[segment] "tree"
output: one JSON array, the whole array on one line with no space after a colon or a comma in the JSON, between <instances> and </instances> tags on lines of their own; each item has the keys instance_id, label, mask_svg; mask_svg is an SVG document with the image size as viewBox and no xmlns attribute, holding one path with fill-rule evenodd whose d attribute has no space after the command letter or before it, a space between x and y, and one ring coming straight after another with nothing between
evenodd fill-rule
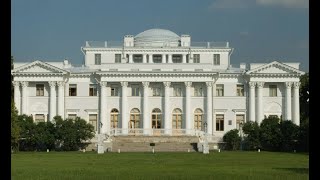
<instances>
[{"instance_id":1,"label":"tree","mask_svg":"<svg viewBox=\"0 0 320 180\"><path fill-rule=\"evenodd\" d=\"M263 149L268 150L275 151L280 149L281 143L281 133L280 124L279 126L280 119L277 117L268 117L270 118L265 118L261 123L260 125L261 137L260 141L263 148Z\"/></svg>"},{"instance_id":2,"label":"tree","mask_svg":"<svg viewBox=\"0 0 320 180\"><path fill-rule=\"evenodd\" d=\"M298 141L299 133L299 126L295 125L292 121L282 121L279 126L280 126L281 135L280 150L285 151L291 151L295 149Z\"/></svg>"},{"instance_id":3,"label":"tree","mask_svg":"<svg viewBox=\"0 0 320 180\"><path fill-rule=\"evenodd\" d=\"M244 123L242 128L244 135L244 145L245 149L250 150L255 150L261 147L260 138L260 128L257 122L254 122L250 121L245 123Z\"/></svg>"},{"instance_id":4,"label":"tree","mask_svg":"<svg viewBox=\"0 0 320 180\"><path fill-rule=\"evenodd\" d=\"M24 114L18 116L18 124L21 129L20 133L19 144L19 150L27 151L31 151L36 150L36 145L37 141L36 136L36 125L37 124L33 123L33 119L32 116L28 116Z\"/></svg>"},{"instance_id":5,"label":"tree","mask_svg":"<svg viewBox=\"0 0 320 180\"><path fill-rule=\"evenodd\" d=\"M11 145L14 150L18 150L20 132L20 128L18 122L18 112L15 106L15 104L12 99L11 102Z\"/></svg>"},{"instance_id":6,"label":"tree","mask_svg":"<svg viewBox=\"0 0 320 180\"><path fill-rule=\"evenodd\" d=\"M307 119L308 117L309 119L309 101L308 103L309 96L308 91L309 93L309 73L306 73L300 77L300 84L301 82L300 89L300 119L301 123Z\"/></svg>"},{"instance_id":7,"label":"tree","mask_svg":"<svg viewBox=\"0 0 320 180\"><path fill-rule=\"evenodd\" d=\"M240 146L241 138L239 135L239 130L235 129L228 131L223 137L223 141L226 142L226 149L231 150L238 150Z\"/></svg>"}]
</instances>

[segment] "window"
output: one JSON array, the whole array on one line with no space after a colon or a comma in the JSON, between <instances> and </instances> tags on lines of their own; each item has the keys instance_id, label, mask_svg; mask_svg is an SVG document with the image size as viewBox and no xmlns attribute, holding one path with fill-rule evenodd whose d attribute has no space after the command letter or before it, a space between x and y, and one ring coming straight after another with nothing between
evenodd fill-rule
<instances>
[{"instance_id":1,"label":"window","mask_svg":"<svg viewBox=\"0 0 320 180\"><path fill-rule=\"evenodd\" d=\"M216 96L224 96L224 85L222 84L217 84L216 87Z\"/></svg>"},{"instance_id":2,"label":"window","mask_svg":"<svg viewBox=\"0 0 320 180\"><path fill-rule=\"evenodd\" d=\"M115 63L121 63L121 54L115 54Z\"/></svg>"},{"instance_id":3,"label":"window","mask_svg":"<svg viewBox=\"0 0 320 180\"><path fill-rule=\"evenodd\" d=\"M132 89L132 96L139 96L140 95L139 92L139 87L137 87L133 86Z\"/></svg>"},{"instance_id":4,"label":"window","mask_svg":"<svg viewBox=\"0 0 320 180\"><path fill-rule=\"evenodd\" d=\"M172 117L172 129L181 129L182 127L182 113L181 109L180 109L177 108L173 110Z\"/></svg>"},{"instance_id":5,"label":"window","mask_svg":"<svg viewBox=\"0 0 320 180\"><path fill-rule=\"evenodd\" d=\"M237 114L236 117L236 130L237 128L240 132L241 129L239 129L243 127L242 126L244 123L244 116L245 118L244 114Z\"/></svg>"},{"instance_id":6,"label":"window","mask_svg":"<svg viewBox=\"0 0 320 180\"><path fill-rule=\"evenodd\" d=\"M220 65L220 54L214 54L214 65Z\"/></svg>"},{"instance_id":7,"label":"window","mask_svg":"<svg viewBox=\"0 0 320 180\"><path fill-rule=\"evenodd\" d=\"M216 131L224 131L224 115L220 114L217 114L216 117Z\"/></svg>"},{"instance_id":8,"label":"window","mask_svg":"<svg viewBox=\"0 0 320 180\"><path fill-rule=\"evenodd\" d=\"M179 97L183 96L182 95L182 91L181 87L176 87L178 86L174 87L173 91L174 89L174 96Z\"/></svg>"},{"instance_id":9,"label":"window","mask_svg":"<svg viewBox=\"0 0 320 180\"><path fill-rule=\"evenodd\" d=\"M97 114L89 114L89 122L92 126L93 124L94 130L95 131L97 131L98 128L97 123Z\"/></svg>"},{"instance_id":10,"label":"window","mask_svg":"<svg viewBox=\"0 0 320 180\"><path fill-rule=\"evenodd\" d=\"M237 96L244 96L244 85L237 85Z\"/></svg>"},{"instance_id":11,"label":"window","mask_svg":"<svg viewBox=\"0 0 320 180\"><path fill-rule=\"evenodd\" d=\"M36 84L36 96L44 96L44 84Z\"/></svg>"},{"instance_id":12,"label":"window","mask_svg":"<svg viewBox=\"0 0 320 180\"><path fill-rule=\"evenodd\" d=\"M97 85L95 84L90 84L89 87L89 96L97 96Z\"/></svg>"},{"instance_id":13,"label":"window","mask_svg":"<svg viewBox=\"0 0 320 180\"><path fill-rule=\"evenodd\" d=\"M200 54L193 54L193 62L196 63L200 63Z\"/></svg>"},{"instance_id":14,"label":"window","mask_svg":"<svg viewBox=\"0 0 320 180\"><path fill-rule=\"evenodd\" d=\"M153 63L162 63L162 55L153 55Z\"/></svg>"},{"instance_id":15,"label":"window","mask_svg":"<svg viewBox=\"0 0 320 180\"><path fill-rule=\"evenodd\" d=\"M119 92L117 87L111 87L111 96L119 96L118 92Z\"/></svg>"},{"instance_id":16,"label":"window","mask_svg":"<svg viewBox=\"0 0 320 180\"><path fill-rule=\"evenodd\" d=\"M111 128L118 128L118 123L119 111L116 109L112 109L111 112Z\"/></svg>"},{"instance_id":17,"label":"window","mask_svg":"<svg viewBox=\"0 0 320 180\"><path fill-rule=\"evenodd\" d=\"M45 122L45 115L43 114L36 114L35 117L35 123L44 122Z\"/></svg>"},{"instance_id":18,"label":"window","mask_svg":"<svg viewBox=\"0 0 320 180\"><path fill-rule=\"evenodd\" d=\"M269 96L272 97L276 97L277 95L277 86L275 85L269 85Z\"/></svg>"},{"instance_id":19,"label":"window","mask_svg":"<svg viewBox=\"0 0 320 180\"><path fill-rule=\"evenodd\" d=\"M130 118L129 127L130 129L139 128L140 126L140 113L139 109L135 108L131 110L130 113Z\"/></svg>"},{"instance_id":20,"label":"window","mask_svg":"<svg viewBox=\"0 0 320 180\"><path fill-rule=\"evenodd\" d=\"M141 54L137 55L133 55L133 62L136 63L142 63L143 61L143 59L141 58L143 58Z\"/></svg>"},{"instance_id":21,"label":"window","mask_svg":"<svg viewBox=\"0 0 320 180\"><path fill-rule=\"evenodd\" d=\"M75 84L70 84L69 87L69 96L77 96L77 85Z\"/></svg>"},{"instance_id":22,"label":"window","mask_svg":"<svg viewBox=\"0 0 320 180\"><path fill-rule=\"evenodd\" d=\"M101 65L101 54L95 54L95 65Z\"/></svg>"},{"instance_id":23,"label":"window","mask_svg":"<svg viewBox=\"0 0 320 180\"><path fill-rule=\"evenodd\" d=\"M76 114L68 114L68 119L70 119L75 120L77 116Z\"/></svg>"},{"instance_id":24,"label":"window","mask_svg":"<svg viewBox=\"0 0 320 180\"><path fill-rule=\"evenodd\" d=\"M202 130L203 113L203 112L202 110L198 108L198 109L195 110L194 115L194 129L198 130Z\"/></svg>"},{"instance_id":25,"label":"window","mask_svg":"<svg viewBox=\"0 0 320 180\"><path fill-rule=\"evenodd\" d=\"M175 63L182 63L182 55L172 55L172 62Z\"/></svg>"},{"instance_id":26,"label":"window","mask_svg":"<svg viewBox=\"0 0 320 180\"><path fill-rule=\"evenodd\" d=\"M157 108L156 108L152 110L152 128L155 129L160 129L161 127L161 110Z\"/></svg>"},{"instance_id":27,"label":"window","mask_svg":"<svg viewBox=\"0 0 320 180\"><path fill-rule=\"evenodd\" d=\"M195 86L194 92L194 96L199 97L203 96L203 90L202 86Z\"/></svg>"},{"instance_id":28,"label":"window","mask_svg":"<svg viewBox=\"0 0 320 180\"><path fill-rule=\"evenodd\" d=\"M151 88L153 89L153 96L160 96L161 88L159 87L155 87Z\"/></svg>"}]
</instances>

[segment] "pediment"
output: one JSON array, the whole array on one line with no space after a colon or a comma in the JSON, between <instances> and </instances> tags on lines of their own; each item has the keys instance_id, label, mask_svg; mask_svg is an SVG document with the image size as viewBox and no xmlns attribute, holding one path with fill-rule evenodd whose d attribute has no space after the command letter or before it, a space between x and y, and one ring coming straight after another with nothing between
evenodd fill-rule
<instances>
[{"instance_id":1,"label":"pediment","mask_svg":"<svg viewBox=\"0 0 320 180\"><path fill-rule=\"evenodd\" d=\"M245 73L248 74L301 74L301 75L305 73L295 68L285 64L275 61L272 62L268 64L263 65L253 69Z\"/></svg>"},{"instance_id":2,"label":"pediment","mask_svg":"<svg viewBox=\"0 0 320 180\"><path fill-rule=\"evenodd\" d=\"M13 70L12 72L15 73L50 73L64 74L68 72L64 70L49 64L44 62L38 61L34 61L34 62L24 65Z\"/></svg>"}]
</instances>

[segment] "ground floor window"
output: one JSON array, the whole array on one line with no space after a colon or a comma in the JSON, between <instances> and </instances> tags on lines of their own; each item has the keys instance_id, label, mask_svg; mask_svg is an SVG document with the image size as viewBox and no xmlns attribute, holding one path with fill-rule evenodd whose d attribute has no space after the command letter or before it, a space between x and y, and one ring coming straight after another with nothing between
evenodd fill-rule
<instances>
[{"instance_id":1,"label":"ground floor window","mask_svg":"<svg viewBox=\"0 0 320 180\"><path fill-rule=\"evenodd\" d=\"M131 110L130 114L130 118L129 127L130 129L139 128L140 126L140 113L139 109L135 108Z\"/></svg>"},{"instance_id":2,"label":"ground floor window","mask_svg":"<svg viewBox=\"0 0 320 180\"><path fill-rule=\"evenodd\" d=\"M97 131L98 128L97 123L97 114L89 114L89 122L92 126L93 124L94 130L95 131Z\"/></svg>"},{"instance_id":3,"label":"ground floor window","mask_svg":"<svg viewBox=\"0 0 320 180\"><path fill-rule=\"evenodd\" d=\"M182 113L181 109L177 108L173 110L172 117L172 129L181 129L182 127Z\"/></svg>"},{"instance_id":4,"label":"ground floor window","mask_svg":"<svg viewBox=\"0 0 320 180\"><path fill-rule=\"evenodd\" d=\"M77 116L77 114L68 114L68 119L70 119L75 120Z\"/></svg>"},{"instance_id":5,"label":"ground floor window","mask_svg":"<svg viewBox=\"0 0 320 180\"><path fill-rule=\"evenodd\" d=\"M222 114L217 114L216 117L216 131L224 131L224 115Z\"/></svg>"},{"instance_id":6,"label":"ground floor window","mask_svg":"<svg viewBox=\"0 0 320 180\"><path fill-rule=\"evenodd\" d=\"M111 122L111 128L117 128L118 127L118 123L119 111L116 109L112 109L111 112L111 118L110 116Z\"/></svg>"},{"instance_id":7,"label":"ground floor window","mask_svg":"<svg viewBox=\"0 0 320 180\"><path fill-rule=\"evenodd\" d=\"M36 114L35 117L35 123L44 122L45 122L45 115L43 114Z\"/></svg>"},{"instance_id":8,"label":"ground floor window","mask_svg":"<svg viewBox=\"0 0 320 180\"><path fill-rule=\"evenodd\" d=\"M244 114L237 114L236 117L236 130L237 128L240 132L243 124L244 124L244 120L245 116Z\"/></svg>"},{"instance_id":9,"label":"ground floor window","mask_svg":"<svg viewBox=\"0 0 320 180\"><path fill-rule=\"evenodd\" d=\"M198 130L202 130L203 115L203 111L202 110L198 108L198 109L195 110L194 115L194 129Z\"/></svg>"},{"instance_id":10,"label":"ground floor window","mask_svg":"<svg viewBox=\"0 0 320 180\"><path fill-rule=\"evenodd\" d=\"M152 128L155 129L160 129L161 127L161 110L157 108L155 108L154 110L153 108L152 115Z\"/></svg>"}]
</instances>

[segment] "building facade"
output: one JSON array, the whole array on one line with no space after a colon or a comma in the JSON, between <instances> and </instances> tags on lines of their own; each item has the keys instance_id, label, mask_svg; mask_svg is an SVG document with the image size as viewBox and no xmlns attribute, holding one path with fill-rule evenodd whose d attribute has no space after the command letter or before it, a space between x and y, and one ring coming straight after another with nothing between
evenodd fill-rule
<instances>
[{"instance_id":1,"label":"building facade","mask_svg":"<svg viewBox=\"0 0 320 180\"><path fill-rule=\"evenodd\" d=\"M291 120L299 126L299 77L305 73L299 70L299 63L284 63L277 61L266 63L253 63L249 64L241 63L239 67L231 67L230 58L233 50L227 42L192 42L189 35L178 35L171 31L163 29L149 29L135 36L129 35L124 36L123 42L87 42L81 49L84 55L84 64L80 66L74 66L66 59L60 62L46 62L37 60L33 62L15 63L12 72L14 80L14 101L20 114L32 115L35 122L46 121L52 121L54 116L59 115L65 118L74 118L78 116L86 120L93 125L98 134L145 135L192 135L199 131L206 131L210 136L222 137L224 133L232 129L239 128L244 121L255 121L259 123L267 116L277 116L286 120Z\"/></svg>"}]
</instances>

